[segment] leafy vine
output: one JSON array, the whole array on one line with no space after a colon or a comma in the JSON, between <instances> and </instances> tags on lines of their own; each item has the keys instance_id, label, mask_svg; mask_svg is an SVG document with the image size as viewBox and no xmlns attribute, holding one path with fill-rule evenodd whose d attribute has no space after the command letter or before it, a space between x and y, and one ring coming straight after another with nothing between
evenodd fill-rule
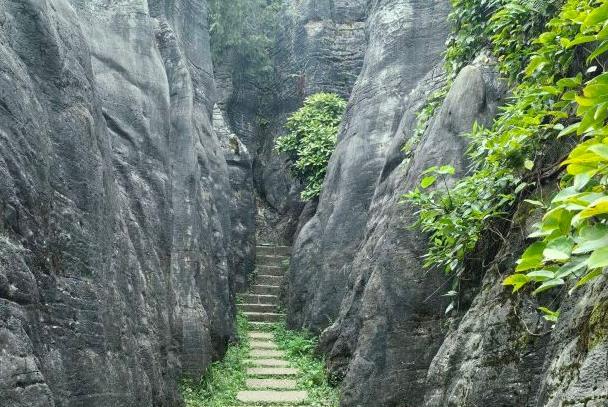
<instances>
[{"instance_id":1,"label":"leafy vine","mask_svg":"<svg viewBox=\"0 0 608 407\"><path fill-rule=\"evenodd\" d=\"M548 142L577 133L583 140L565 163L568 173L562 181L564 188L551 204L537 235L544 240L532 245L523 256L516 274L504 282L519 289L529 282L539 283L536 293L565 283L565 278L580 278L580 284L600 275L602 267L608 266L608 248L595 254L599 247L584 245L590 239L597 244L608 242L608 228L605 224L608 202L604 195L608 178L607 151L608 131L604 125L608 112L608 79L602 74L584 84L582 96L580 92L585 76L582 72L572 76L581 52L588 55L587 64L594 64L586 74L592 76L604 70L597 60L608 51L608 37L606 0L569 0L558 10L552 5L527 7L518 1L467 2L463 0L453 3L468 10L457 10L459 21L470 14L474 27L467 25L457 27L462 31L452 36L451 42L468 48L448 51L448 69L456 70L478 50L481 40L466 38L477 33L491 33L492 49L500 62L501 70L519 83L513 90L510 103L505 106L491 128L476 126L468 136L470 143L468 154L472 162L469 175L453 183L431 189L438 179L452 176L446 167L428 169L419 186L404 197L419 207L418 227L429 234L429 249L425 259L425 267L439 267L449 273L461 274L464 270L464 260L475 248L480 237L492 221L509 213L515 202L530 183L530 174ZM543 310L549 320L557 317L549 310ZM548 16L558 11L558 15L548 21ZM570 125L576 115L580 120Z\"/></svg>"}]
</instances>

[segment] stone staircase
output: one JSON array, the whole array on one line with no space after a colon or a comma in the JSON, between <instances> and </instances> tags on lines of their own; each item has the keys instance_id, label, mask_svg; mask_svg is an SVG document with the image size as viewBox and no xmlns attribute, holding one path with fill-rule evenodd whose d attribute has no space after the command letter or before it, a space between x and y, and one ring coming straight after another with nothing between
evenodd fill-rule
<instances>
[{"instance_id":1,"label":"stone staircase","mask_svg":"<svg viewBox=\"0 0 608 407\"><path fill-rule=\"evenodd\" d=\"M248 389L238 393L237 398L241 406L256 407L261 405L288 406L304 406L308 397L308 392L297 390L296 378L299 373L298 369L290 367L283 352L279 350L271 332L266 332L272 324L281 320L285 316L278 311L280 288L286 266L284 263L289 259L290 248L282 246L262 245L257 247L257 274L255 284L250 288L249 293L243 295L239 308L247 317L251 328L249 336L251 350L249 354L246 385Z\"/></svg>"}]
</instances>

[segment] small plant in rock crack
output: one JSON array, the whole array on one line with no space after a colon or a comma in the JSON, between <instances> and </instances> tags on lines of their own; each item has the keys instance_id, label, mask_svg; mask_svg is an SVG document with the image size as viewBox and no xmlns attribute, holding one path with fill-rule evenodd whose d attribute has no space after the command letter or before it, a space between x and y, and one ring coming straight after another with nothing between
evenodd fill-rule
<instances>
[{"instance_id":1,"label":"small plant in rock crack","mask_svg":"<svg viewBox=\"0 0 608 407\"><path fill-rule=\"evenodd\" d=\"M421 109L417 114L417 123L412 136L408 139L402 148L402 150L408 158L411 157L415 149L421 140L431 121L431 120L445 99L449 90L449 86L443 86L442 88L432 93L428 98Z\"/></svg>"},{"instance_id":2,"label":"small plant in rock crack","mask_svg":"<svg viewBox=\"0 0 608 407\"><path fill-rule=\"evenodd\" d=\"M257 278L258 274L258 270L256 269L254 270L248 274L247 278L247 282L249 286L253 285L255 282Z\"/></svg>"},{"instance_id":3,"label":"small plant in rock crack","mask_svg":"<svg viewBox=\"0 0 608 407\"><path fill-rule=\"evenodd\" d=\"M346 108L346 101L334 94L328 93L319 93L306 98L304 106L290 116L287 121L286 126L289 133L277 138L275 148L277 152L287 154L288 159L291 163L291 173L304 184L304 189L301 194L301 198L306 201L310 200L320 195L329 160L336 146L339 127Z\"/></svg>"}]
</instances>

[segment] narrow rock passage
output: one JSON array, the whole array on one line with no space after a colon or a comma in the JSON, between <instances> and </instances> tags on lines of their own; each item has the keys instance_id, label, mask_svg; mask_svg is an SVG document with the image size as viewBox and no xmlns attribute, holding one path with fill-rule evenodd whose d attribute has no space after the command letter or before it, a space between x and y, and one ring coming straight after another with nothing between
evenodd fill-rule
<instances>
[{"instance_id":1,"label":"narrow rock passage","mask_svg":"<svg viewBox=\"0 0 608 407\"><path fill-rule=\"evenodd\" d=\"M283 351L279 350L272 333L268 331L272 324L281 320L285 316L278 312L279 293L286 262L289 258L289 247L263 245L257 247L257 272L256 281L248 294L242 295L243 303L238 306L248 319L251 329L249 336L251 349L249 354L246 385L247 389L238 393L237 398L241 406L277 405L286 406L299 406L306 405L308 395L306 391L297 390L297 378L300 373L299 370L290 366Z\"/></svg>"}]
</instances>

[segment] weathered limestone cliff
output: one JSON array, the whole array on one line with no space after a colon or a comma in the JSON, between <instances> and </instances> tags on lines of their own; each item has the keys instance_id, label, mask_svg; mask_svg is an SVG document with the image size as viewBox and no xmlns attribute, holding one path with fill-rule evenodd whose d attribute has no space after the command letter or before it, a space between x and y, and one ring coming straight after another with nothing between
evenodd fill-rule
<instances>
[{"instance_id":1,"label":"weathered limestone cliff","mask_svg":"<svg viewBox=\"0 0 608 407\"><path fill-rule=\"evenodd\" d=\"M421 259L425 248L425 240L409 226L415 221L416 208L403 206L401 196L416 186L423 171L429 166L450 163L462 174L465 170L464 151L465 143L461 135L470 129L474 122L489 123L504 92L491 69L484 66L472 66L464 69L455 81L440 111L430 124L426 135L410 160L406 159L401 148L413 133L417 122L414 114L425 97L441 80L436 71L427 76L422 85L407 97L404 118L389 147L385 164L376 183L376 191L371 204L363 242L352 262L348 294L343 301L338 319L323 335L323 345L328 351L333 370L345 376L343 387L343 405L375 405L379 401L384 406L415 405L422 403L425 386L425 371L441 343L443 336L443 318L446 302L438 293L448 282L438 272L423 272Z\"/></svg>"},{"instance_id":2,"label":"weathered limestone cliff","mask_svg":"<svg viewBox=\"0 0 608 407\"><path fill-rule=\"evenodd\" d=\"M271 73L257 79L238 74L244 62L234 55L213 66L210 48L207 0L0 0L0 407L61 406L103 407L180 406L178 382L183 375L199 377L214 359L220 358L233 335L235 292L245 290L254 268L256 241L294 246L285 289L288 324L320 334L320 349L342 391L342 407L547 406L600 407L608 404L608 290L603 278L569 296L562 293L544 293L561 315L554 328L539 316L537 298L513 294L500 284L523 250L537 212L523 202L502 226L503 238L484 237L479 244L479 261L472 261L462 279L457 308L446 314L446 293L454 277L421 267L428 238L412 227L418 209L402 202L402 195L416 186L426 167L450 163L461 177L467 170L465 137L474 123L490 124L508 95L507 85L498 77L493 60L482 54L450 83L451 90L410 152L402 149L419 131L417 113L446 81L443 62L450 0L284 0L278 18ZM288 116L310 95L320 91L335 92L350 100L320 198L306 204L299 199L301 187L289 174L287 162L272 150ZM556 188L554 175L536 185L538 196Z\"/></svg>"},{"instance_id":3,"label":"weathered limestone cliff","mask_svg":"<svg viewBox=\"0 0 608 407\"><path fill-rule=\"evenodd\" d=\"M447 31L448 4L444 1L395 1L374 2L368 20L368 40L363 69L353 90L336 149L330 163L324 189L315 216L302 227L294 246L290 277L289 320L292 325L319 330L325 328L337 317L340 304L347 292L346 281L351 274L351 262L363 238L375 185L383 166L387 150L404 112L404 98L433 67L440 62Z\"/></svg>"},{"instance_id":4,"label":"weathered limestone cliff","mask_svg":"<svg viewBox=\"0 0 608 407\"><path fill-rule=\"evenodd\" d=\"M106 1L102 0L7 0L0 3L0 235L0 406L142 406L178 404L177 382L181 374L199 375L213 359L219 357L233 331L233 277L234 255L230 255L231 221L227 209L232 194L227 163L211 122L215 94L209 46L205 0Z\"/></svg>"}]
</instances>

